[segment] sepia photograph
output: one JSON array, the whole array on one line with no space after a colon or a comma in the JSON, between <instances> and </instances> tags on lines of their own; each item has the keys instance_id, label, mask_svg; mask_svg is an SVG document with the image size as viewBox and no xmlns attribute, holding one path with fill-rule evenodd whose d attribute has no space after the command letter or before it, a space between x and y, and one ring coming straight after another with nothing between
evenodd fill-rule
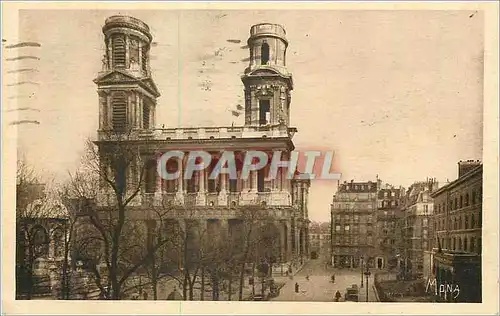
<instances>
[{"instance_id":1,"label":"sepia photograph","mask_svg":"<svg viewBox=\"0 0 500 316\"><path fill-rule=\"evenodd\" d=\"M392 312L419 302L420 313L470 312L498 309L498 29L491 31L492 16L498 28L498 4L490 3L431 8L386 6L326 7L275 3L262 6L233 3L152 3L148 4L60 3L5 7L12 14L2 31L2 170L2 230L3 276L11 279L10 297L1 296L7 312L34 301L55 306L61 301L73 301L62 309L64 313L82 312L77 302L120 301L134 306L135 313L147 313L147 301L178 301L161 313L192 313L184 305L196 300L198 313L249 311L293 313L354 313L386 311L376 303L402 303ZM295 309L295 302L320 305ZM214 300L243 305L209 305ZM494 58L495 68L484 65ZM122 304L122 313L133 312Z\"/></svg>"}]
</instances>

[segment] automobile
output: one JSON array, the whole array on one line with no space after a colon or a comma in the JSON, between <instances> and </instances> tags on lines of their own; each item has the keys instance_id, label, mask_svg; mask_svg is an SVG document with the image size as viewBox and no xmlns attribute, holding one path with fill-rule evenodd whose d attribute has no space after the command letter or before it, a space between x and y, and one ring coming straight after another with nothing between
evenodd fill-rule
<instances>
[{"instance_id":1,"label":"automobile","mask_svg":"<svg viewBox=\"0 0 500 316\"><path fill-rule=\"evenodd\" d=\"M253 301L266 301L267 299L268 298L264 295L260 294L255 294L253 297Z\"/></svg>"},{"instance_id":2,"label":"automobile","mask_svg":"<svg viewBox=\"0 0 500 316\"><path fill-rule=\"evenodd\" d=\"M357 285L354 289L354 287L347 288L345 293L344 298L345 301L349 301L358 302L358 292Z\"/></svg>"}]
</instances>

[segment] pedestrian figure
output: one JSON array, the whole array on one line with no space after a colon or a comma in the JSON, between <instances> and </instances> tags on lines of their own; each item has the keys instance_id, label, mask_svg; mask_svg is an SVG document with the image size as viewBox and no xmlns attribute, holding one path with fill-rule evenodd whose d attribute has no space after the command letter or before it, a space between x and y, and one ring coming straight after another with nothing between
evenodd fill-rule
<instances>
[{"instance_id":1,"label":"pedestrian figure","mask_svg":"<svg viewBox=\"0 0 500 316\"><path fill-rule=\"evenodd\" d=\"M309 281L309 275L306 275L306 280Z\"/></svg>"},{"instance_id":2,"label":"pedestrian figure","mask_svg":"<svg viewBox=\"0 0 500 316\"><path fill-rule=\"evenodd\" d=\"M295 292L298 293L299 291L299 285L296 281L295 286Z\"/></svg>"},{"instance_id":3,"label":"pedestrian figure","mask_svg":"<svg viewBox=\"0 0 500 316\"><path fill-rule=\"evenodd\" d=\"M335 274L333 274L332 277L332 283L335 283Z\"/></svg>"},{"instance_id":4,"label":"pedestrian figure","mask_svg":"<svg viewBox=\"0 0 500 316\"><path fill-rule=\"evenodd\" d=\"M338 290L335 295L335 301L338 302L339 302L339 301L341 297L341 294Z\"/></svg>"}]
</instances>

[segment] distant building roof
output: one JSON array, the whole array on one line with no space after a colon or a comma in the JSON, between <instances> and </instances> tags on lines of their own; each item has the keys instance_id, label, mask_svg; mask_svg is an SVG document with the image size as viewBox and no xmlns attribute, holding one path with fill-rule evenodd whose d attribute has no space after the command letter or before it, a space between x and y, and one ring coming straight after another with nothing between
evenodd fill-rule
<instances>
[{"instance_id":1,"label":"distant building roof","mask_svg":"<svg viewBox=\"0 0 500 316\"><path fill-rule=\"evenodd\" d=\"M370 181L366 182L354 182L353 180L350 182L343 182L345 183L339 185L338 190L338 192L347 193L365 193L376 192L377 190L377 183L375 182Z\"/></svg>"}]
</instances>

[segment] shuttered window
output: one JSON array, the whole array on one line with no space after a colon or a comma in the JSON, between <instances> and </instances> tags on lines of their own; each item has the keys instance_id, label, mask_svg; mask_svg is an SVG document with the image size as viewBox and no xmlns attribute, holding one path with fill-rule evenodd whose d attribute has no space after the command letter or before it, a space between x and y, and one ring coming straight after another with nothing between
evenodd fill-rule
<instances>
[{"instance_id":1,"label":"shuttered window","mask_svg":"<svg viewBox=\"0 0 500 316\"><path fill-rule=\"evenodd\" d=\"M112 39L113 59L113 67L120 68L125 68L126 62L125 64L126 56L125 39L122 37L117 36Z\"/></svg>"},{"instance_id":2,"label":"shuttered window","mask_svg":"<svg viewBox=\"0 0 500 316\"><path fill-rule=\"evenodd\" d=\"M141 62L142 68L144 71L147 71L147 69L148 55L149 47L146 45L142 47L142 58Z\"/></svg>"},{"instance_id":3,"label":"shuttered window","mask_svg":"<svg viewBox=\"0 0 500 316\"><path fill-rule=\"evenodd\" d=\"M143 108L143 128L145 129L149 129L150 127L150 123L149 125L150 119L150 107L149 103L145 102L144 101Z\"/></svg>"},{"instance_id":4,"label":"shuttered window","mask_svg":"<svg viewBox=\"0 0 500 316\"><path fill-rule=\"evenodd\" d=\"M113 94L112 101L112 119L113 129L117 130L121 130L125 129L126 125L127 114L126 112L127 102L125 93L121 92Z\"/></svg>"}]
</instances>

